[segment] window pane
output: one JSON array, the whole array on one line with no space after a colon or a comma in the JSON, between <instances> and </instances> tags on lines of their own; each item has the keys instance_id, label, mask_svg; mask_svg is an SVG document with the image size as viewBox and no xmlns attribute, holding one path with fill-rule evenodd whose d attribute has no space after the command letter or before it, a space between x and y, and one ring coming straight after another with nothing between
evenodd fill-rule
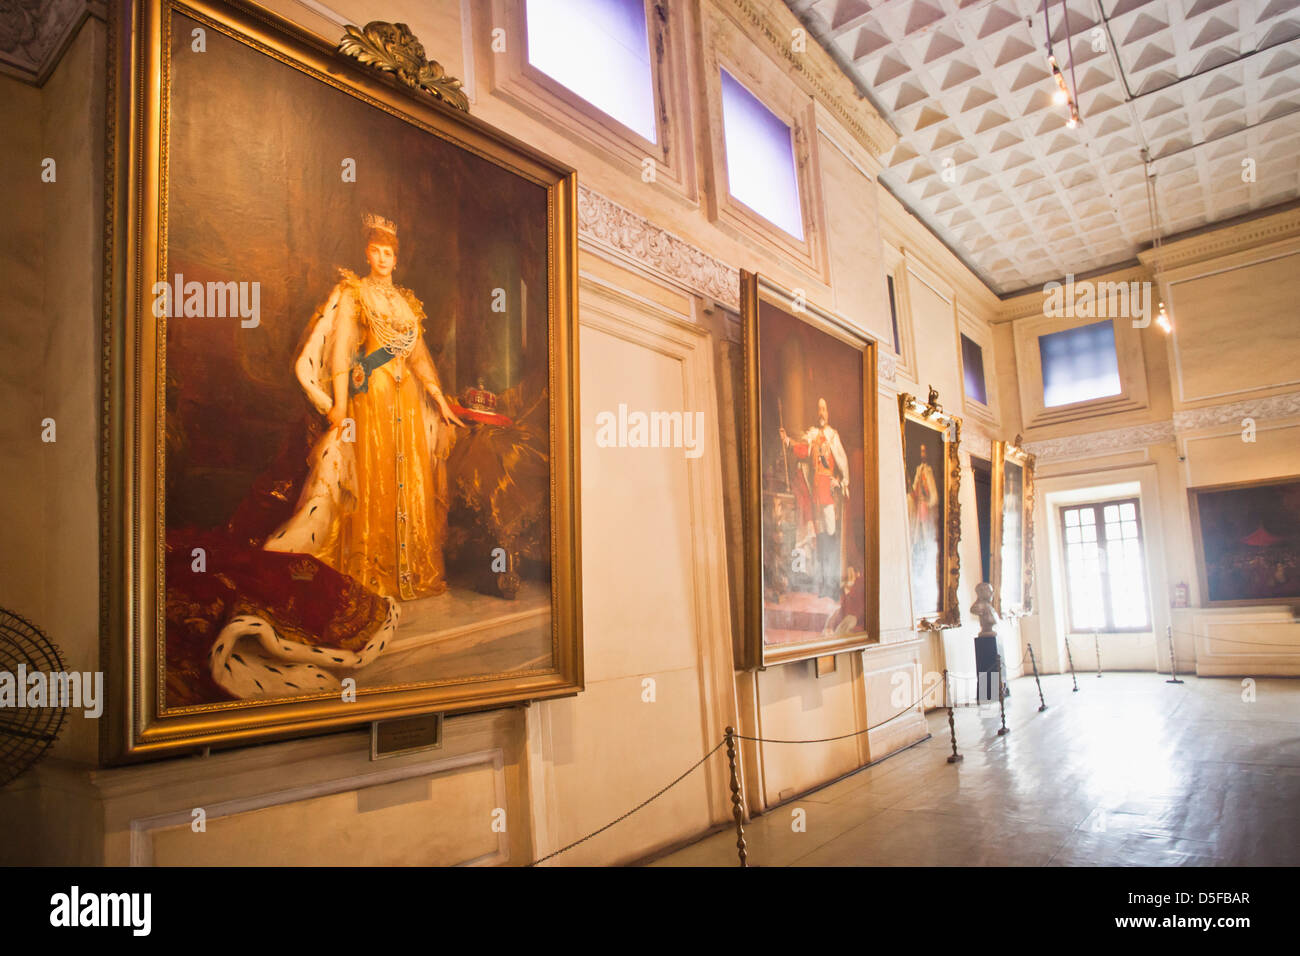
<instances>
[{"instance_id":1,"label":"window pane","mask_svg":"<svg viewBox=\"0 0 1300 956\"><path fill-rule=\"evenodd\" d=\"M899 330L896 301L896 297L894 277L891 275L886 277L887 281L888 296L892 326L893 344L895 354L901 355L901 340Z\"/></svg>"},{"instance_id":2,"label":"window pane","mask_svg":"<svg viewBox=\"0 0 1300 956\"><path fill-rule=\"evenodd\" d=\"M1147 613L1144 575L1136 540L1112 541L1108 546L1109 573L1108 580L1114 626L1118 628L1136 628L1147 626Z\"/></svg>"},{"instance_id":3,"label":"window pane","mask_svg":"<svg viewBox=\"0 0 1300 956\"><path fill-rule=\"evenodd\" d=\"M982 347L964 334L960 335L964 376L964 387L966 397L988 406Z\"/></svg>"},{"instance_id":4,"label":"window pane","mask_svg":"<svg viewBox=\"0 0 1300 956\"><path fill-rule=\"evenodd\" d=\"M1105 615L1102 577L1097 557L1095 545L1074 545L1067 554L1067 574L1069 585L1069 605L1071 613L1071 624L1074 629L1088 629L1105 626Z\"/></svg>"},{"instance_id":5,"label":"window pane","mask_svg":"<svg viewBox=\"0 0 1300 956\"><path fill-rule=\"evenodd\" d=\"M799 239L805 237L796 174L791 129L726 71L721 70L724 136L729 187L731 195L782 229Z\"/></svg>"},{"instance_id":6,"label":"window pane","mask_svg":"<svg viewBox=\"0 0 1300 956\"><path fill-rule=\"evenodd\" d=\"M644 0L526 0L528 59L532 65L651 142L657 141L653 84Z\"/></svg>"},{"instance_id":7,"label":"window pane","mask_svg":"<svg viewBox=\"0 0 1300 956\"><path fill-rule=\"evenodd\" d=\"M1150 626L1145 570L1140 543L1139 511L1135 503L1111 501L1063 509L1065 517L1065 567L1071 629L1088 630L1110 626L1121 629L1142 629ZM1103 525L1105 544L1100 543L1101 534L1097 524Z\"/></svg>"},{"instance_id":8,"label":"window pane","mask_svg":"<svg viewBox=\"0 0 1300 956\"><path fill-rule=\"evenodd\" d=\"M1121 394L1113 325L1110 320L1100 322L1039 337L1045 407L1050 407Z\"/></svg>"}]
</instances>

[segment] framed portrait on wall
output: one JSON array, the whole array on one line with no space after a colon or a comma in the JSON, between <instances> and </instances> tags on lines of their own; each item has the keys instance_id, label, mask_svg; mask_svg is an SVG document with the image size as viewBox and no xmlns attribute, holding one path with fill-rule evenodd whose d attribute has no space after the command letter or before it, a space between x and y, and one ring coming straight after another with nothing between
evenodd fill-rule
<instances>
[{"instance_id":1,"label":"framed portrait on wall","mask_svg":"<svg viewBox=\"0 0 1300 956\"><path fill-rule=\"evenodd\" d=\"M1000 615L1010 617L1022 616L1032 613L1033 574L1033 502L1034 456L1024 451L1017 442L994 441L992 466L991 577L995 608Z\"/></svg>"},{"instance_id":2,"label":"framed portrait on wall","mask_svg":"<svg viewBox=\"0 0 1300 956\"><path fill-rule=\"evenodd\" d=\"M1204 606L1237 606L1294 602L1300 599L1300 476L1188 488L1188 494L1201 596Z\"/></svg>"},{"instance_id":3,"label":"framed portrait on wall","mask_svg":"<svg viewBox=\"0 0 1300 956\"><path fill-rule=\"evenodd\" d=\"M746 399L742 472L745 519L746 644L751 668L831 655L878 641L878 544L876 343L843 319L752 273L741 272Z\"/></svg>"},{"instance_id":4,"label":"framed portrait on wall","mask_svg":"<svg viewBox=\"0 0 1300 956\"><path fill-rule=\"evenodd\" d=\"M102 741L109 758L309 732L394 716L455 710L575 693L582 687L575 377L576 317L575 173L469 116L467 98L402 25L371 22L329 47L258 6L202 0L132 0L114 11L111 33L114 75L107 233L110 272L105 327L104 650L112 665L112 726Z\"/></svg>"},{"instance_id":5,"label":"framed portrait on wall","mask_svg":"<svg viewBox=\"0 0 1300 956\"><path fill-rule=\"evenodd\" d=\"M960 563L958 548L961 536L960 491L961 472L959 455L961 420L939 406L937 390L930 388L926 404L907 392L899 395L900 418L906 492L908 547L914 620L917 630L935 630L960 625L961 619L957 597Z\"/></svg>"}]
</instances>

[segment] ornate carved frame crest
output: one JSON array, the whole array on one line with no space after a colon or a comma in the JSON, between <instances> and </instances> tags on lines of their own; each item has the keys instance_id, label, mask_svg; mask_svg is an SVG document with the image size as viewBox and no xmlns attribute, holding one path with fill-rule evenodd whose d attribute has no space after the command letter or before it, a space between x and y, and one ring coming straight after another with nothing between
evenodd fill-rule
<instances>
[{"instance_id":1,"label":"ornate carved frame crest","mask_svg":"<svg viewBox=\"0 0 1300 956\"><path fill-rule=\"evenodd\" d=\"M469 112L469 103L460 79L447 75L442 65L427 58L424 48L406 24L371 20L363 29L350 24L345 27L345 35L338 44L338 52L355 58L362 64L392 74L407 87L424 92L458 109Z\"/></svg>"}]
</instances>

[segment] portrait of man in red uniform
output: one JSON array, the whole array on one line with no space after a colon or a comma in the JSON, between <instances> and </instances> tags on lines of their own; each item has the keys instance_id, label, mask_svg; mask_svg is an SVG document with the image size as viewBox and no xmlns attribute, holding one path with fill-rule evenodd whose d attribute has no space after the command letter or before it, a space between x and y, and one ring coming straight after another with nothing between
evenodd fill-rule
<instances>
[{"instance_id":1,"label":"portrait of man in red uniform","mask_svg":"<svg viewBox=\"0 0 1300 956\"><path fill-rule=\"evenodd\" d=\"M844 506L849 496L849 469L847 456L838 433L829 423L828 405L824 397L818 399L817 426L808 429L799 440L792 439L782 426L779 430L780 438L799 463L798 478L795 485L795 495L801 531L795 546L816 557L815 572L818 594L836 599L840 596L843 573L842 535Z\"/></svg>"}]
</instances>

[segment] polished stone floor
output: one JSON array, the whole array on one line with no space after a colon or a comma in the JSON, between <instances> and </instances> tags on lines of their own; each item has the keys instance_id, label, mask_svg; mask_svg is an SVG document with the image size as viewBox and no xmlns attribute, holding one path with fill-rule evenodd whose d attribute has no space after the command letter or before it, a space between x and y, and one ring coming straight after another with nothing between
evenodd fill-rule
<instances>
[{"instance_id":1,"label":"polished stone floor","mask_svg":"<svg viewBox=\"0 0 1300 956\"><path fill-rule=\"evenodd\" d=\"M1040 714L1033 678L1016 680L1008 706L1009 735L998 738L998 706L956 710L958 746L966 759L951 766L946 710L929 715L932 739L754 819L746 828L750 865L783 866L914 865L1047 866L1300 865L1300 680L1260 678L1249 688L1240 679L1187 677L1183 685L1168 685L1163 674L1111 673L1079 675L1080 692L1072 694L1069 676L1049 676L1042 681L1049 708ZM654 862L655 866L736 866L735 832L722 831ZM804 810L806 831L794 830L795 810Z\"/></svg>"}]
</instances>

